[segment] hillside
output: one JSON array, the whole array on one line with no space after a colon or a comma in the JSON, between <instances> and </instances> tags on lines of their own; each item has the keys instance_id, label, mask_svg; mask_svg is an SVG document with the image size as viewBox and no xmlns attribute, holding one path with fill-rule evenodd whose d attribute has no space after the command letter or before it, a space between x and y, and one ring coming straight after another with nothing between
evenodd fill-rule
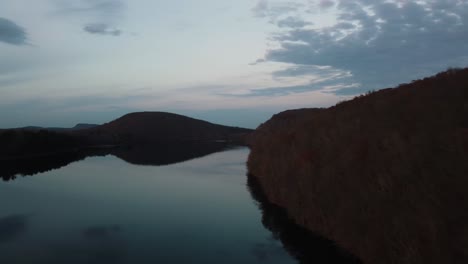
<instances>
[{"instance_id":1,"label":"hillside","mask_svg":"<svg viewBox=\"0 0 468 264\"><path fill-rule=\"evenodd\" d=\"M287 214L284 209L273 204L269 201L264 192L257 179L251 175L247 175L247 188L262 214L261 222L265 228L272 232L273 236L281 241L284 248L292 256L297 259L299 264L309 264L313 263L322 264L360 264L361 262L349 253L344 251L333 242L305 229L305 228L294 223Z\"/></svg>"},{"instance_id":2,"label":"hillside","mask_svg":"<svg viewBox=\"0 0 468 264\"><path fill-rule=\"evenodd\" d=\"M287 210L288 214L299 224L333 241L361 259L365 263L468 263L468 69L448 71L392 89L385 89L341 103L328 109L303 109L287 111L276 115L257 129L249 139L251 150L248 162L248 170L259 182L265 194L271 202Z\"/></svg>"},{"instance_id":3,"label":"hillside","mask_svg":"<svg viewBox=\"0 0 468 264\"><path fill-rule=\"evenodd\" d=\"M125 115L111 122L86 130L80 131L99 138L106 139L110 139L133 144L153 142L184 141L213 141L217 140L230 141L237 141L241 140L243 136L252 130L242 128L225 126L176 114L161 112L138 112Z\"/></svg>"},{"instance_id":4,"label":"hillside","mask_svg":"<svg viewBox=\"0 0 468 264\"><path fill-rule=\"evenodd\" d=\"M68 133L56 131L44 130L12 129L0 130L0 161L5 160L21 159L26 157L31 158L35 157L37 158L49 155L54 155L58 153L71 151L88 145L88 141L84 138L75 136Z\"/></svg>"},{"instance_id":5,"label":"hillside","mask_svg":"<svg viewBox=\"0 0 468 264\"><path fill-rule=\"evenodd\" d=\"M172 146L172 152L185 148L189 149L197 148L202 145L193 145L194 142L223 142L237 144L244 144L244 138L251 130L242 128L219 125L180 115L162 112L141 112L128 114L108 123L98 126L90 124L79 124L70 129L48 129L29 127L21 129L12 129L0 130L0 160L9 160L25 158L38 158L63 152L76 151L83 148L123 145L127 146L140 145L145 145L145 153L150 153L152 148L160 148L162 143L168 150ZM150 157L148 162L154 162ZM192 150L197 154L197 150Z\"/></svg>"}]
</instances>

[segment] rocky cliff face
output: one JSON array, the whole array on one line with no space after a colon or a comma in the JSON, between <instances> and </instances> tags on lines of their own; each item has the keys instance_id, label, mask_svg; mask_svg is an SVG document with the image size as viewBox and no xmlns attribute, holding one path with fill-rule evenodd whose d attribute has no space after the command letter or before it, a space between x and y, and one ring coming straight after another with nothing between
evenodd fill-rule
<instances>
[{"instance_id":1,"label":"rocky cliff face","mask_svg":"<svg viewBox=\"0 0 468 264\"><path fill-rule=\"evenodd\" d=\"M365 263L468 263L468 69L446 71L435 76L391 89L385 89L341 103L328 109L304 109L288 111L276 115L259 127L250 138L251 152L248 162L249 171L259 182L270 201L286 209L288 213L297 223L334 241L358 257Z\"/></svg>"}]
</instances>

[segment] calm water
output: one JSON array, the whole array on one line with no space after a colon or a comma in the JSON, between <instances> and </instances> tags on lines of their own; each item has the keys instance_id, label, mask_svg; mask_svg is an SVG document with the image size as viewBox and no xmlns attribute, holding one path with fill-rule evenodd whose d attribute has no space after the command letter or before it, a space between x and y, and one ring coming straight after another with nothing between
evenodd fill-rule
<instances>
[{"instance_id":1,"label":"calm water","mask_svg":"<svg viewBox=\"0 0 468 264\"><path fill-rule=\"evenodd\" d=\"M113 156L91 157L72 163L67 166L29 177L20 177L13 181L0 181L0 263L298 263L283 248L280 241L274 239L272 233L262 225L262 214L246 188L247 181L245 163L249 149L242 148L222 152L180 163L164 166L143 166L133 165Z\"/></svg>"}]
</instances>

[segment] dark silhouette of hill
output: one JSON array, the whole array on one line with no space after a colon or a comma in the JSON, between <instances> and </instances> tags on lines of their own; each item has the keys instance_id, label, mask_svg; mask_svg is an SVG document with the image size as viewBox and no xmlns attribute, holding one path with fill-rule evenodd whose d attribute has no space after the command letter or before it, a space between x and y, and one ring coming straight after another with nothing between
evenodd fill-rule
<instances>
[{"instance_id":1,"label":"dark silhouette of hill","mask_svg":"<svg viewBox=\"0 0 468 264\"><path fill-rule=\"evenodd\" d=\"M252 130L247 129L217 125L208 122L174 114L161 112L143 112L129 114L106 124L98 126L91 124L79 124L70 129L44 129L37 127L30 127L19 129L0 130L0 176L5 180L14 179L16 175L32 175L65 166L72 162L80 160L90 156L114 155L130 163L140 165L165 165L188 160L224 150L233 144L242 144L244 136Z\"/></svg>"},{"instance_id":2,"label":"dark silhouette of hill","mask_svg":"<svg viewBox=\"0 0 468 264\"><path fill-rule=\"evenodd\" d=\"M240 141L245 134L251 132L251 130L242 128L219 125L181 115L163 112L138 112L125 115L113 121L94 128L80 131L80 133L87 133L98 140L123 142L127 144L135 144L153 142L184 141L213 141L217 140L228 141Z\"/></svg>"},{"instance_id":3,"label":"dark silhouette of hill","mask_svg":"<svg viewBox=\"0 0 468 264\"><path fill-rule=\"evenodd\" d=\"M89 157L112 155L132 164L139 165L162 166L181 162L205 156L217 152L223 151L231 147L229 144L216 142L203 142L197 143L193 142L189 144L163 144L139 146L108 147L98 148L88 148L59 152L54 154L29 157L18 159L0 160L0 177L5 181L13 180L20 176L30 176L67 166L71 163L82 160Z\"/></svg>"},{"instance_id":4,"label":"dark silhouette of hill","mask_svg":"<svg viewBox=\"0 0 468 264\"><path fill-rule=\"evenodd\" d=\"M258 180L270 202L286 209L287 213L299 224L333 241L367 263L468 263L468 69L451 69L437 75L397 87L370 93L327 109L303 109L287 111L273 116L269 121L261 125L249 138L251 151L248 162L249 172Z\"/></svg>"},{"instance_id":5,"label":"dark silhouette of hill","mask_svg":"<svg viewBox=\"0 0 468 264\"><path fill-rule=\"evenodd\" d=\"M76 151L85 148L108 146L139 146L139 151L146 145L145 152L150 154L150 148L180 149L184 144L187 149L191 148L194 153L198 154L191 144L195 142L227 142L237 144L243 144L245 135L252 130L242 128L219 125L175 114L160 112L142 112L128 114L111 122L98 126L90 124L79 124L70 129L44 129L33 127L17 129L0 130L0 160L11 160L25 158L37 158L62 152ZM150 155L148 162L153 163Z\"/></svg>"},{"instance_id":6,"label":"dark silhouette of hill","mask_svg":"<svg viewBox=\"0 0 468 264\"><path fill-rule=\"evenodd\" d=\"M99 126L100 125L94 124L78 123L80 124L76 124L73 128L50 127L28 126L27 127L17 128L17 130L39 131L42 130L59 132L68 131L73 131L78 130L87 129ZM1 129L0 131L1 133Z\"/></svg>"},{"instance_id":7,"label":"dark silhouette of hill","mask_svg":"<svg viewBox=\"0 0 468 264\"><path fill-rule=\"evenodd\" d=\"M56 154L62 152L72 151L87 145L87 141L85 138L72 135L68 133L46 130L36 130L11 129L0 131L0 160L11 160L25 158L32 158Z\"/></svg>"}]
</instances>

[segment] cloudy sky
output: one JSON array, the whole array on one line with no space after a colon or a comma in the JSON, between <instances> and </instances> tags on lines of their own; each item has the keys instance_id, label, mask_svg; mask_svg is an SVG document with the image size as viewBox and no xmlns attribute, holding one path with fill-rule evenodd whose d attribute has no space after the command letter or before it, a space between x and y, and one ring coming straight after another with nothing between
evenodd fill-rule
<instances>
[{"instance_id":1,"label":"cloudy sky","mask_svg":"<svg viewBox=\"0 0 468 264\"><path fill-rule=\"evenodd\" d=\"M219 123L250 127L255 127L275 113L287 109L305 107L326 107L369 90L389 87L433 74L451 67L468 67L468 1L458 0L385 1L381 0L293 0L289 1L255 0L222 1L214 0L0 0L0 128L34 125L45 126L71 126L78 122L104 123L132 111L170 111Z\"/></svg>"}]
</instances>

